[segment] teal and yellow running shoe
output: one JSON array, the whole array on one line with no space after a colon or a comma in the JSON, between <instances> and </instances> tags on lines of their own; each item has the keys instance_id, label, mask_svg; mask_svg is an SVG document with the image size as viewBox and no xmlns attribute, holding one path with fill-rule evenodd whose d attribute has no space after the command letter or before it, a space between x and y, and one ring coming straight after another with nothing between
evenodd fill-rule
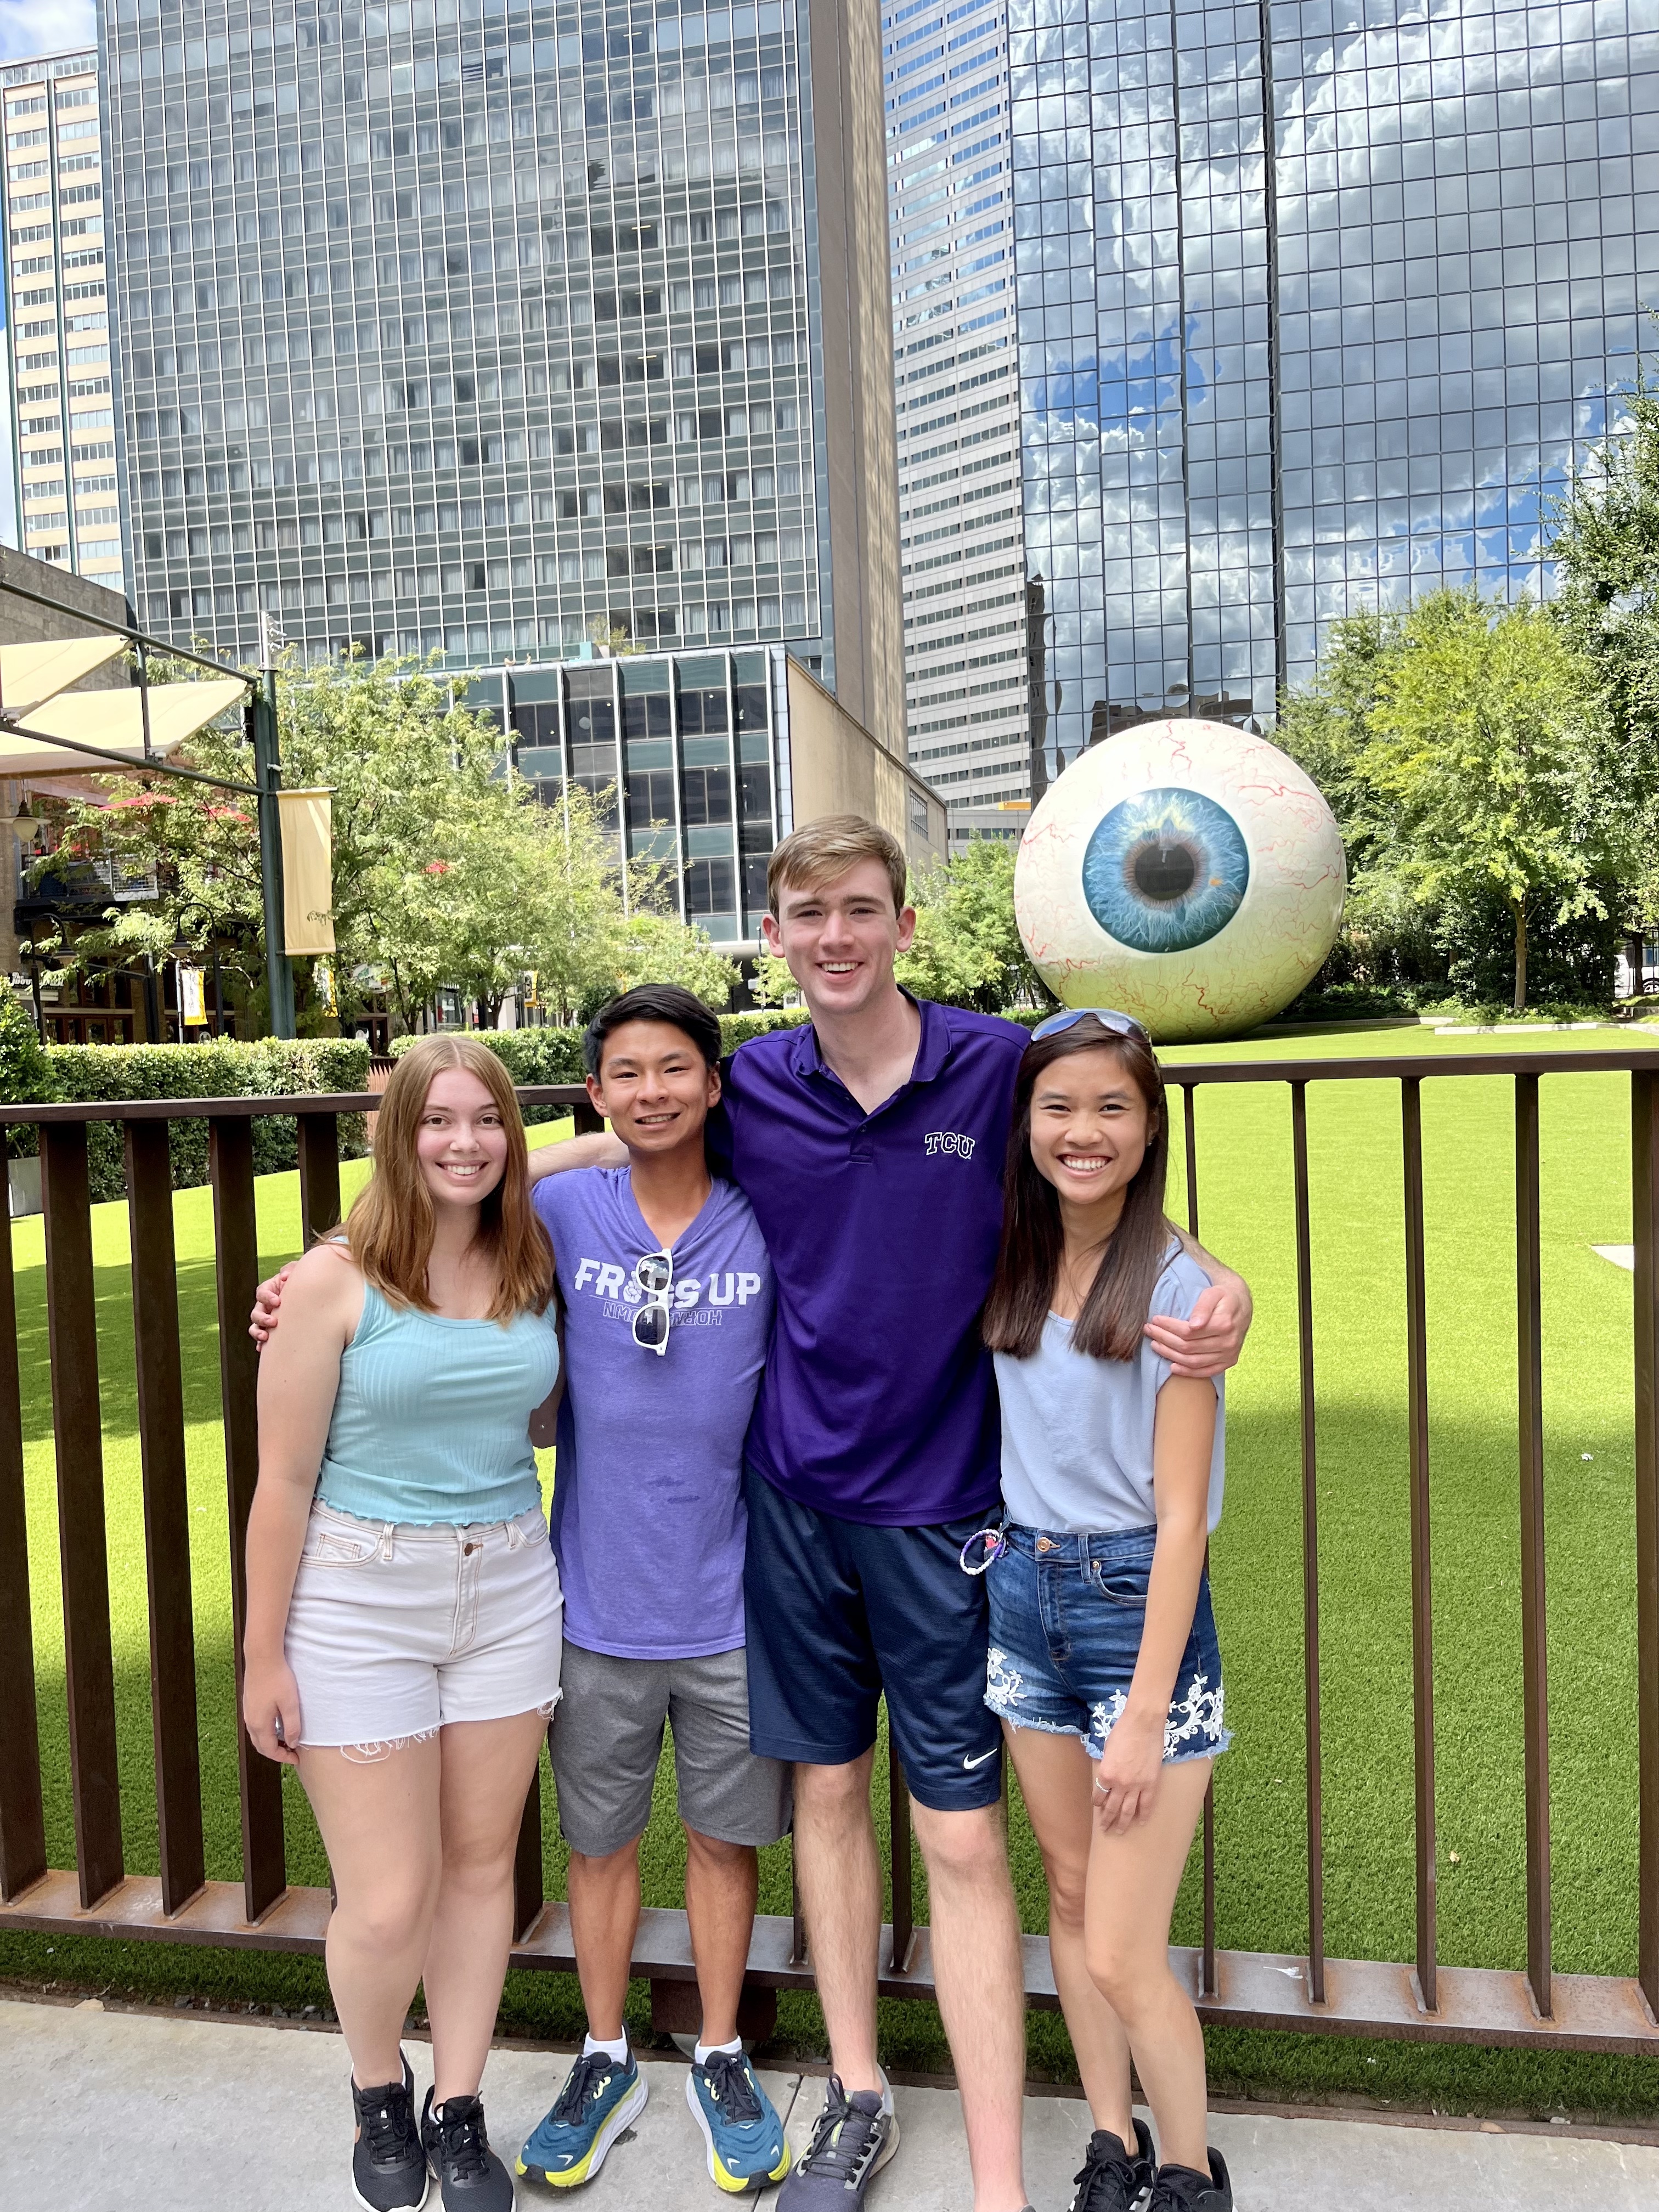
<instances>
[{"instance_id":1,"label":"teal and yellow running shoe","mask_svg":"<svg viewBox=\"0 0 1659 2212\"><path fill-rule=\"evenodd\" d=\"M721 2190L740 2194L763 2182L780 2182L789 2171L791 2160L782 2123L744 2053L715 2051L702 2063L693 2062L687 2079L686 2100L706 2140L709 2176Z\"/></svg>"},{"instance_id":2,"label":"teal and yellow running shoe","mask_svg":"<svg viewBox=\"0 0 1659 2212\"><path fill-rule=\"evenodd\" d=\"M647 2086L631 2050L623 2064L601 2051L578 2057L551 2108L525 2144L517 2161L518 2174L556 2189L574 2188L590 2181L599 2172L609 2149L647 2104Z\"/></svg>"}]
</instances>

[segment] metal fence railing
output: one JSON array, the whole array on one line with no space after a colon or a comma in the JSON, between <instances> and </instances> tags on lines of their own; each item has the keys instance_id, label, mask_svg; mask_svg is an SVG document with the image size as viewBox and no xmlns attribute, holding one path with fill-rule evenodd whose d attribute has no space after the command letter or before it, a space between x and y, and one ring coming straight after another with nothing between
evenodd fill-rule
<instances>
[{"instance_id":1,"label":"metal fence railing","mask_svg":"<svg viewBox=\"0 0 1659 2212\"><path fill-rule=\"evenodd\" d=\"M1213 1806L1204 1819L1201 1943L1176 1955L1205 2019L1231 2025L1659 2054L1659 1050L1619 1049L1368 1059L1170 1063L1165 1077L1181 1093L1188 1224L1199 1227L1196 1091L1215 1084L1289 1086L1299 1371L1307 1949L1293 1956L1218 1947ZM241 1547L257 1473L256 1355L246 1327L258 1273L252 1127L258 1115L298 1116L301 1216L307 1243L339 1215L338 1116L373 1108L374 1096L6 1106L5 1120L39 1127L75 1866L49 1867L31 1622L17 1310L9 1233L0 1242L0 1929L320 1953L330 1907L328 1890L288 1883L280 1774L238 1732L242 1880L206 1880L178 1286L167 1123L185 1117L210 1123L220 1366L238 1689L244 1597ZM1638 1738L1638 1967L1634 1976L1562 1974L1553 1968L1540 1241L1540 1083L1552 1075L1592 1073L1629 1076L1633 1231L1637 1666L1628 1689ZM1407 1963L1326 1956L1316 1382L1306 1091L1310 1085L1365 1079L1398 1085L1403 1180L1415 1861L1413 1958ZM1504 1081L1513 1084L1527 1968L1519 1973L1444 1960L1437 1920L1436 1748L1421 1090L1425 1081ZM134 1876L125 1869L118 1769L87 1127L94 1120L125 1127L160 1874ZM908 1807L897 1764L890 1761L892 1925L883 1933L880 1990L888 1996L933 1994L927 1929L915 1924ZM568 1970L574 1964L567 1911L544 1893L540 1784L527 1799L516 1869L515 1966ZM759 2029L778 1990L810 1985L812 1972L799 1912L759 1918L750 1961L750 2028ZM684 1914L656 1909L643 1915L635 1963L671 2026L693 1972ZM598 1125L583 1091L555 1085L521 1091L526 1104L569 1107L580 1129ZM1029 2001L1056 2003L1045 1939L1025 1938Z\"/></svg>"}]
</instances>

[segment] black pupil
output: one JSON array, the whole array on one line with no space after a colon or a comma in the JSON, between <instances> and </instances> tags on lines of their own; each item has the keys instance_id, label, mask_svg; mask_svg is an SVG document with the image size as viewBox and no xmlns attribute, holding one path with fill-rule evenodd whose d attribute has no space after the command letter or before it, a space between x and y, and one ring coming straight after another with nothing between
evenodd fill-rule
<instances>
[{"instance_id":1,"label":"black pupil","mask_svg":"<svg viewBox=\"0 0 1659 2212\"><path fill-rule=\"evenodd\" d=\"M1135 886L1147 899L1167 903L1182 896L1191 889L1198 872L1192 849L1184 843L1166 845L1150 843L1137 851L1131 866Z\"/></svg>"}]
</instances>

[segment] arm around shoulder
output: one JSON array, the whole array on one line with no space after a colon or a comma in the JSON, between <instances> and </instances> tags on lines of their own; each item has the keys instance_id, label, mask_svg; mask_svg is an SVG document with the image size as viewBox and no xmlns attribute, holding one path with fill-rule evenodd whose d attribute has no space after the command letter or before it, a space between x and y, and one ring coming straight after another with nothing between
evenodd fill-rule
<instances>
[{"instance_id":1,"label":"arm around shoulder","mask_svg":"<svg viewBox=\"0 0 1659 2212\"><path fill-rule=\"evenodd\" d=\"M532 1148L528 1156L528 1175L532 1183L565 1171L595 1167L611 1167L626 1164L629 1157L625 1146L610 1131L606 1130Z\"/></svg>"},{"instance_id":2,"label":"arm around shoulder","mask_svg":"<svg viewBox=\"0 0 1659 2212\"><path fill-rule=\"evenodd\" d=\"M1179 1228L1175 1229L1184 1250L1208 1278L1209 1286L1200 1294L1187 1318L1154 1314L1147 1322L1146 1334L1160 1357L1167 1360L1176 1375L1191 1377L1214 1377L1237 1364L1253 1318L1253 1301L1247 1283Z\"/></svg>"}]
</instances>

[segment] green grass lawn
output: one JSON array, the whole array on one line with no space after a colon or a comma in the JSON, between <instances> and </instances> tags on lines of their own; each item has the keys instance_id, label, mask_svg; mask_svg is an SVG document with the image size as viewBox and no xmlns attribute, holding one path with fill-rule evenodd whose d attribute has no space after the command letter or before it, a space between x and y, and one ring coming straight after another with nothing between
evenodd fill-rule
<instances>
[{"instance_id":1,"label":"green grass lawn","mask_svg":"<svg viewBox=\"0 0 1659 2212\"><path fill-rule=\"evenodd\" d=\"M1413 1950L1412 1731L1399 1086L1382 1080L1310 1086L1309 1110L1318 1379L1328 1952L1406 1960ZM1636 1963L1636 1765L1631 1280L1589 1248L1630 1239L1628 1079L1613 1073L1554 1076L1542 1085L1544 1334L1556 1967L1628 1975ZM1441 1959L1449 1963L1518 1966L1524 1958L1511 1083L1494 1077L1424 1085L1437 1728ZM1258 1312L1245 1362L1229 1386L1228 1508L1212 1554L1235 1747L1218 1771L1218 1934L1224 1947L1297 1952L1306 1945L1297 1388L1288 1089L1270 1084L1200 1091L1196 1109L1204 1239L1249 1277ZM1659 2107L1659 2063L1216 2031L1209 2038L1217 2088L1280 2094L1362 2094L1441 2108L1638 2112ZM176 1197L209 1864L213 1877L240 1872L210 1193ZM155 1869L147 1641L125 1207L104 1206L95 1215L108 1515L129 1866ZM15 1229L40 1696L52 1863L72 1864L41 1236L38 1221ZM326 2002L319 1966L277 1956L0 1936L0 1975L291 2008ZM1514 1045L1576 1051L1626 1042L1613 1031L1452 1038L1412 1028L1173 1050L1169 1060L1479 1054ZM508 1984L506 2020L525 2032L564 2037L580 2025L579 1999L565 1977L518 1975ZM884 2005L884 2045L895 2066L939 2066L945 2049L931 2007ZM273 1263L298 1243L297 1177L260 1182L261 1252ZM647 1838L647 1896L679 1903L684 1859L666 1817ZM1012 1845L1025 1925L1044 1925L1041 1869L1017 1802ZM325 1878L303 1796L289 1778L290 1878ZM1073 2074L1060 2021L1032 2017L1033 2071ZM822 2042L813 2001L785 1999L780 2034L800 2048ZM787 1863L781 1849L763 1869L763 1910L787 1910ZM1197 1896L1190 1879L1177 1916L1177 1940L1197 1940ZM549 1893L562 1893L562 1854L549 1839Z\"/></svg>"}]
</instances>

